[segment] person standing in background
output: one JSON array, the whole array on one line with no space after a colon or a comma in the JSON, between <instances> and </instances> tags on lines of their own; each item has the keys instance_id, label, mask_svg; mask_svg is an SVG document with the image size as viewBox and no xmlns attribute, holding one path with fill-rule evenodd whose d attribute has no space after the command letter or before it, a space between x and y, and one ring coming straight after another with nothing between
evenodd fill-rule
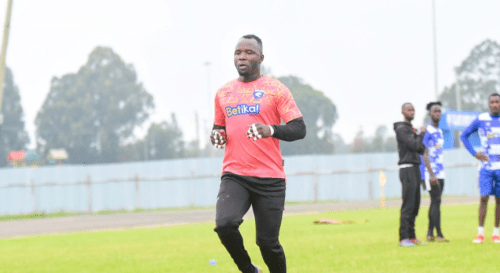
<instances>
[{"instance_id":1,"label":"person standing in background","mask_svg":"<svg viewBox=\"0 0 500 273\"><path fill-rule=\"evenodd\" d=\"M402 198L403 200L401 210L399 236L399 245L402 247L410 247L423 244L416 236L415 231L415 219L418 214L420 203L420 185L421 175L419 167L421 163L419 155L424 153L425 147L422 141L426 130L425 126L421 128L421 132L417 135L417 130L412 125L412 121L415 113L414 106L410 103L404 103L402 106L402 113L404 117L404 121L394 123L394 128L396 135L398 149L399 159L398 163L399 167L399 175L402 185Z\"/></svg>"},{"instance_id":2,"label":"person standing in background","mask_svg":"<svg viewBox=\"0 0 500 273\"><path fill-rule=\"evenodd\" d=\"M443 146L444 142L443 133L439 126L439 122L441 119L441 102L429 102L426 108L429 113L431 120L426 127L426 132L423 139L423 143L426 148L423 156L424 176L425 182L429 181L429 192L431 197L431 201L428 215L429 219L429 224L428 228L427 241L434 242L450 242L442 233L441 226L441 213L440 208L445 176L443 161ZM438 236L434 236L434 230L435 228Z\"/></svg>"}]
</instances>

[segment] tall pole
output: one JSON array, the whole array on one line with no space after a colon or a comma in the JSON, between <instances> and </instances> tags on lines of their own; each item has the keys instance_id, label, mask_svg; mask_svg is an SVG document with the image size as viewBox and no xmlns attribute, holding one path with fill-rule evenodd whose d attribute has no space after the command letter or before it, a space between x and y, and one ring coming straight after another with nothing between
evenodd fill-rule
<instances>
[{"instance_id":1,"label":"tall pole","mask_svg":"<svg viewBox=\"0 0 500 273\"><path fill-rule=\"evenodd\" d=\"M207 119L208 120L205 124L209 126L203 131L205 131L207 136L210 134L212 127L213 120L212 115L213 108L212 107L212 102L210 84L210 67L211 63L207 61L203 64L206 66L207 76L207 91L208 89L207 97L208 101L207 108L208 108ZM215 151L213 150L215 149L210 149L208 153L208 156L214 156Z\"/></svg>"},{"instance_id":2,"label":"tall pole","mask_svg":"<svg viewBox=\"0 0 500 273\"><path fill-rule=\"evenodd\" d=\"M211 110L212 100L211 96L210 79L210 67L211 63L207 61L203 64L205 65L207 69L206 68L207 74L207 81L208 99L208 103L207 105L209 110L208 111L208 118L212 117L211 116ZM210 120L209 122L211 122Z\"/></svg>"},{"instance_id":3,"label":"tall pole","mask_svg":"<svg viewBox=\"0 0 500 273\"><path fill-rule=\"evenodd\" d=\"M6 55L7 46L9 33L11 16L12 4L13 0L9 0L7 8L6 15L2 45L0 58L0 125L3 124L2 104L3 100L4 79L5 77Z\"/></svg>"},{"instance_id":4,"label":"tall pole","mask_svg":"<svg viewBox=\"0 0 500 273\"><path fill-rule=\"evenodd\" d=\"M461 111L461 97L460 90L461 92L460 86L458 70L458 68L455 69L456 79L456 91L455 89L456 97L456 103L457 111Z\"/></svg>"},{"instance_id":5,"label":"tall pole","mask_svg":"<svg viewBox=\"0 0 500 273\"><path fill-rule=\"evenodd\" d=\"M195 127L196 135L196 146L197 144L196 148L200 149L200 139L199 124L199 120L197 111L195 109L194 115L195 113L195 125L196 129Z\"/></svg>"},{"instance_id":6,"label":"tall pole","mask_svg":"<svg viewBox=\"0 0 500 273\"><path fill-rule=\"evenodd\" d=\"M433 26L433 42L434 62L434 84L436 100L438 100L438 95L439 97L438 90L438 77L437 58L437 51L436 32L436 23L435 0L432 0L432 6Z\"/></svg>"}]
</instances>

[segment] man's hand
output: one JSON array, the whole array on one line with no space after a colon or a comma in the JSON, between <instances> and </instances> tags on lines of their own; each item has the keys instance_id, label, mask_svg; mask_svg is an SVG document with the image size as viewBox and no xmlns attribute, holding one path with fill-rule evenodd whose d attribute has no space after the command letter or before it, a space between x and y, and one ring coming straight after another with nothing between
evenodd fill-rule
<instances>
[{"instance_id":1,"label":"man's hand","mask_svg":"<svg viewBox=\"0 0 500 273\"><path fill-rule=\"evenodd\" d=\"M486 162L490 160L489 159L488 156L483 154L482 152L479 152L475 154L474 157L482 162Z\"/></svg>"},{"instance_id":2,"label":"man's hand","mask_svg":"<svg viewBox=\"0 0 500 273\"><path fill-rule=\"evenodd\" d=\"M227 141L227 138L226 133L224 129L214 129L210 135L210 139L212 144L217 148L224 149Z\"/></svg>"},{"instance_id":3,"label":"man's hand","mask_svg":"<svg viewBox=\"0 0 500 273\"><path fill-rule=\"evenodd\" d=\"M426 131L426 126L422 126L420 129L421 134L422 133L425 133Z\"/></svg>"},{"instance_id":4,"label":"man's hand","mask_svg":"<svg viewBox=\"0 0 500 273\"><path fill-rule=\"evenodd\" d=\"M255 141L261 138L266 138L271 136L271 131L269 125L266 125L262 123L256 123L248 125L247 138L251 138L254 142Z\"/></svg>"},{"instance_id":5,"label":"man's hand","mask_svg":"<svg viewBox=\"0 0 500 273\"><path fill-rule=\"evenodd\" d=\"M438 180L434 174L431 174L430 176L430 180L429 180L431 185L439 185L439 181Z\"/></svg>"}]
</instances>

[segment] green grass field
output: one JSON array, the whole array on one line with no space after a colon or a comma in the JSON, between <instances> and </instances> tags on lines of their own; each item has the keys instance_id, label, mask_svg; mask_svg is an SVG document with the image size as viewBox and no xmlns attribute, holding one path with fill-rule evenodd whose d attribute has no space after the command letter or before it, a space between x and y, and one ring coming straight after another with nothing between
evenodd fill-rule
<instances>
[{"instance_id":1,"label":"green grass field","mask_svg":"<svg viewBox=\"0 0 500 273\"><path fill-rule=\"evenodd\" d=\"M443 233L452 241L448 243L432 243L428 246L423 246L403 249L397 246L399 210L395 209L336 212L311 215L288 216L284 218L282 227L281 240L287 255L289 272L473 272L500 272L500 265L498 261L500 246L489 242L491 236L494 210L492 203L488 212L486 228L487 242L481 246L470 243L477 231L477 205L447 206L442 208ZM214 223L202 223L200 224L172 226L147 229L136 229L18 238L0 240L0 272L218 272L239 272L213 231ZM255 242L254 221L246 220L241 227L247 248L255 264L259 265L267 271ZM342 220L355 220L368 219L367 223L336 225L313 225L313 221L320 218L326 218ZM428 207L422 207L417 222L417 235L423 239L426 234ZM215 259L218 263L214 266L208 265L211 259Z\"/></svg>"}]
</instances>

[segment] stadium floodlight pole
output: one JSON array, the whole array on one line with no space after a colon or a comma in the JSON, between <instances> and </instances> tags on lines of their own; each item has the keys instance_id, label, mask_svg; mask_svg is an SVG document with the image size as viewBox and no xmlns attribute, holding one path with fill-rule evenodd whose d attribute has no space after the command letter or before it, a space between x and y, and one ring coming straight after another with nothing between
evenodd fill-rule
<instances>
[{"instance_id":1,"label":"stadium floodlight pole","mask_svg":"<svg viewBox=\"0 0 500 273\"><path fill-rule=\"evenodd\" d=\"M461 100L460 96L461 96L460 92L461 90L460 86L459 77L458 68L455 68L456 80L456 93L455 91L456 95L456 105L457 111L461 111Z\"/></svg>"},{"instance_id":2,"label":"stadium floodlight pole","mask_svg":"<svg viewBox=\"0 0 500 273\"><path fill-rule=\"evenodd\" d=\"M7 8L6 15L2 45L0 58L0 125L4 124L3 123L2 105L3 99L3 93L5 76L6 56L6 52L8 40L8 38L10 26L11 15L12 5L13 0L9 0L8 3Z\"/></svg>"},{"instance_id":3,"label":"stadium floodlight pole","mask_svg":"<svg viewBox=\"0 0 500 273\"><path fill-rule=\"evenodd\" d=\"M434 62L434 84L436 100L438 100L438 77L437 58L437 51L436 32L436 23L435 0L432 0L432 7L433 27L433 42Z\"/></svg>"},{"instance_id":4,"label":"stadium floodlight pole","mask_svg":"<svg viewBox=\"0 0 500 273\"><path fill-rule=\"evenodd\" d=\"M208 117L210 118L211 115L210 115L212 100L211 96L210 83L210 67L211 63L207 61L207 62L204 63L207 69L207 81L208 99L208 105L209 113Z\"/></svg>"},{"instance_id":5,"label":"stadium floodlight pole","mask_svg":"<svg viewBox=\"0 0 500 273\"><path fill-rule=\"evenodd\" d=\"M203 63L206 67L207 75L207 83L208 97L208 101L207 108L208 106L207 121L208 126L205 130L207 133L207 135L210 134L213 120L211 112L213 110L212 106L212 102L210 86L210 67L211 63L208 61L207 61ZM212 148L209 153L213 156L215 152Z\"/></svg>"}]
</instances>

